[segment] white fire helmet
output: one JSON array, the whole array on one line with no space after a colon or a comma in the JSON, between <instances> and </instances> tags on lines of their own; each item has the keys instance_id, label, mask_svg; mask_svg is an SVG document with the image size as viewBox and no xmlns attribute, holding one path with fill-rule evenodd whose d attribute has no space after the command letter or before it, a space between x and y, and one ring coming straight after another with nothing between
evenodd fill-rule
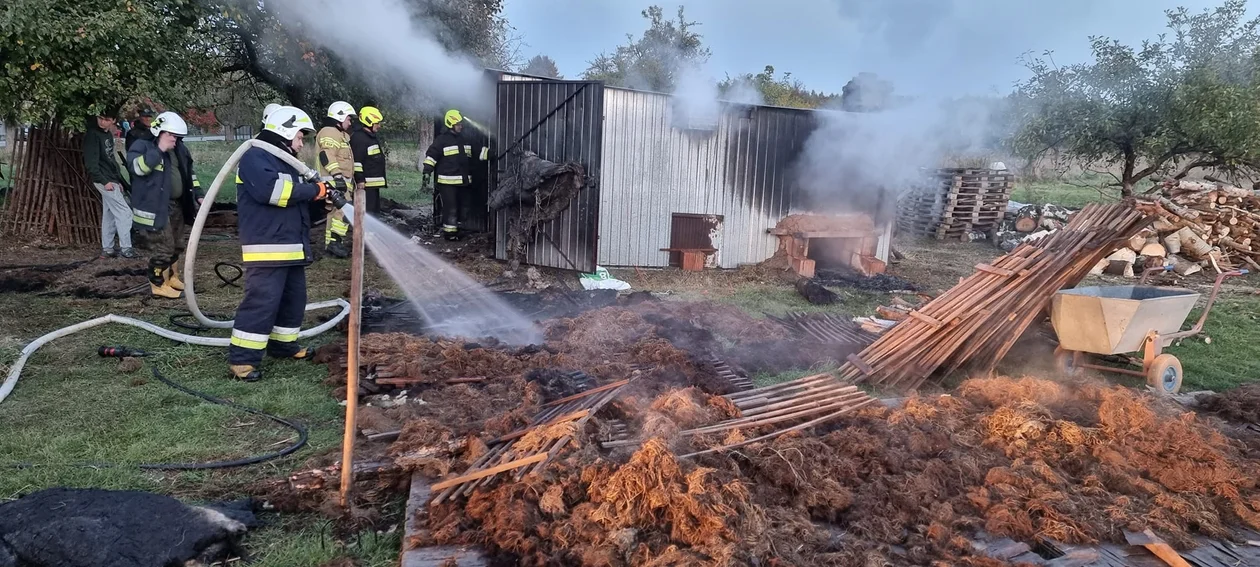
<instances>
[{"instance_id":1,"label":"white fire helmet","mask_svg":"<svg viewBox=\"0 0 1260 567\"><path fill-rule=\"evenodd\" d=\"M300 132L309 131L314 131L314 125L309 116L303 110L290 106L283 106L269 114L263 129L275 132L287 140L293 140Z\"/></svg>"},{"instance_id":2,"label":"white fire helmet","mask_svg":"<svg viewBox=\"0 0 1260 567\"><path fill-rule=\"evenodd\" d=\"M150 128L153 135L158 136L162 132L168 132L180 137L188 135L188 130L186 122L176 113L170 111L166 111L159 114L152 122Z\"/></svg>"},{"instance_id":3,"label":"white fire helmet","mask_svg":"<svg viewBox=\"0 0 1260 567\"><path fill-rule=\"evenodd\" d=\"M262 114L262 118L264 123L266 122L268 116L272 113L278 109L282 107L282 105L275 103L270 103L265 106Z\"/></svg>"},{"instance_id":4,"label":"white fire helmet","mask_svg":"<svg viewBox=\"0 0 1260 567\"><path fill-rule=\"evenodd\" d=\"M343 101L338 101L333 103L332 103L328 109L327 116L339 122L343 121L348 117L356 114L354 107L348 103Z\"/></svg>"}]
</instances>

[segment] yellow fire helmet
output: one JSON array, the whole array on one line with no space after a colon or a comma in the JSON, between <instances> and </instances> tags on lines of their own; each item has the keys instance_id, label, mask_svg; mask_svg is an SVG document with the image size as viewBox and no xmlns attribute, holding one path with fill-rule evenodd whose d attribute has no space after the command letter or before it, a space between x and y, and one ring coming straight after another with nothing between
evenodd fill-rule
<instances>
[{"instance_id":1,"label":"yellow fire helmet","mask_svg":"<svg viewBox=\"0 0 1260 567\"><path fill-rule=\"evenodd\" d=\"M446 111L444 121L447 128L451 128L463 121L462 114L457 110L454 109Z\"/></svg>"},{"instance_id":2,"label":"yellow fire helmet","mask_svg":"<svg viewBox=\"0 0 1260 567\"><path fill-rule=\"evenodd\" d=\"M383 121L383 116L378 108L371 106L365 106L360 108L358 115L361 123L365 126L369 128Z\"/></svg>"}]
</instances>

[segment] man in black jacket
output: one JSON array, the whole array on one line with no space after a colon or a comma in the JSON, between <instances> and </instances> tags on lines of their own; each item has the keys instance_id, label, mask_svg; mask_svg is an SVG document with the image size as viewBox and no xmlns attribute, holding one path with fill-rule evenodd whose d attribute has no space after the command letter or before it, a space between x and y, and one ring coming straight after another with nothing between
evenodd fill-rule
<instances>
[{"instance_id":1,"label":"man in black jacket","mask_svg":"<svg viewBox=\"0 0 1260 567\"><path fill-rule=\"evenodd\" d=\"M154 113L152 109L146 106L141 108L135 121L132 126L127 132L125 138L124 153L129 150L133 143L138 139L144 139L151 142L155 140L151 130Z\"/></svg>"},{"instance_id":2,"label":"man in black jacket","mask_svg":"<svg viewBox=\"0 0 1260 567\"><path fill-rule=\"evenodd\" d=\"M123 257L134 258L138 254L133 250L131 237L132 219L131 210L123 194L123 177L114 152L114 131L115 119L112 115L103 115L87 118L83 145L85 165L94 188L102 195L102 217L101 224L102 246L102 257L113 257L119 254L114 249L115 236Z\"/></svg>"},{"instance_id":3,"label":"man in black jacket","mask_svg":"<svg viewBox=\"0 0 1260 567\"><path fill-rule=\"evenodd\" d=\"M350 144L354 162L354 174L355 190L365 190L366 213L379 213L380 190L387 187L386 170L386 157L377 135L380 129L383 117L379 109L373 106L365 106L359 109L358 117L362 126L351 133Z\"/></svg>"},{"instance_id":4,"label":"man in black jacket","mask_svg":"<svg viewBox=\"0 0 1260 567\"><path fill-rule=\"evenodd\" d=\"M440 201L442 216L441 231L447 240L459 240L458 227L461 211L461 201L472 182L473 167L483 166L488 157L488 147L463 135L463 115L457 110L452 109L445 113L444 120L446 130L436 135L426 154L422 169L424 184L427 188L431 179L436 182L435 201Z\"/></svg>"}]
</instances>

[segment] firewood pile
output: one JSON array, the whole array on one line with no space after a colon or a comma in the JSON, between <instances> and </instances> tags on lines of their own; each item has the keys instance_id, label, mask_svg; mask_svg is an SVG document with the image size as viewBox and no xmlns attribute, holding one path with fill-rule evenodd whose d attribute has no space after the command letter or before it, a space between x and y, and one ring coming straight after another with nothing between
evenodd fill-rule
<instances>
[{"instance_id":1,"label":"firewood pile","mask_svg":"<svg viewBox=\"0 0 1260 567\"><path fill-rule=\"evenodd\" d=\"M927 184L913 189L901 198L898 205L897 223L899 231L916 236L934 238L938 240L957 239L968 241L982 238L1004 219L1015 176L999 169L938 169Z\"/></svg>"},{"instance_id":2,"label":"firewood pile","mask_svg":"<svg viewBox=\"0 0 1260 567\"><path fill-rule=\"evenodd\" d=\"M1146 215L1121 202L1109 205L1093 204L1078 212L1065 227L1033 242L1025 243L991 263L976 265L977 272L920 308L910 311L906 319L893 327L860 353L851 356L838 373L851 382L869 382L885 389L913 390L940 370L947 374L967 363L989 372L1006 355L1030 324L1038 318L1056 291L1076 285L1102 258L1124 244L1150 222Z\"/></svg>"},{"instance_id":3,"label":"firewood pile","mask_svg":"<svg viewBox=\"0 0 1260 567\"><path fill-rule=\"evenodd\" d=\"M1171 265L1178 274L1185 275L1207 270L1215 274L1234 269L1260 269L1260 195L1253 191L1221 183L1180 180L1167 180L1161 186L1159 195L1140 199L1136 207L1157 217L1150 229L1134 237L1127 248L1117 252L1117 256L1109 259L1109 265L1097 267L1131 277L1133 270L1124 270L1125 263L1131 264L1139 257L1144 257L1146 267Z\"/></svg>"}]
</instances>

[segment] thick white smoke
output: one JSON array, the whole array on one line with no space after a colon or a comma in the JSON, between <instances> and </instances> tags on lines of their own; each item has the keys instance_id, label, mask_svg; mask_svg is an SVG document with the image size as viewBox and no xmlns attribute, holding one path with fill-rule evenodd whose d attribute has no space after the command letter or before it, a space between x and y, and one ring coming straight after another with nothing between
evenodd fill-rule
<instances>
[{"instance_id":1,"label":"thick white smoke","mask_svg":"<svg viewBox=\"0 0 1260 567\"><path fill-rule=\"evenodd\" d=\"M267 0L266 7L284 20L300 22L309 33L308 38L335 53L368 80L387 90L402 85L423 96L413 102L415 110L435 111L447 106L457 106L472 116L492 116L494 92L478 62L468 55L449 51L437 40L433 31L412 17L408 6L399 0Z\"/></svg>"},{"instance_id":2,"label":"thick white smoke","mask_svg":"<svg viewBox=\"0 0 1260 567\"><path fill-rule=\"evenodd\" d=\"M751 105L763 104L762 96L756 88L744 81L735 81L724 93L716 80L702 67L697 65L680 69L673 94L674 110L693 127L706 129L716 127L723 109L723 102Z\"/></svg>"}]
</instances>

